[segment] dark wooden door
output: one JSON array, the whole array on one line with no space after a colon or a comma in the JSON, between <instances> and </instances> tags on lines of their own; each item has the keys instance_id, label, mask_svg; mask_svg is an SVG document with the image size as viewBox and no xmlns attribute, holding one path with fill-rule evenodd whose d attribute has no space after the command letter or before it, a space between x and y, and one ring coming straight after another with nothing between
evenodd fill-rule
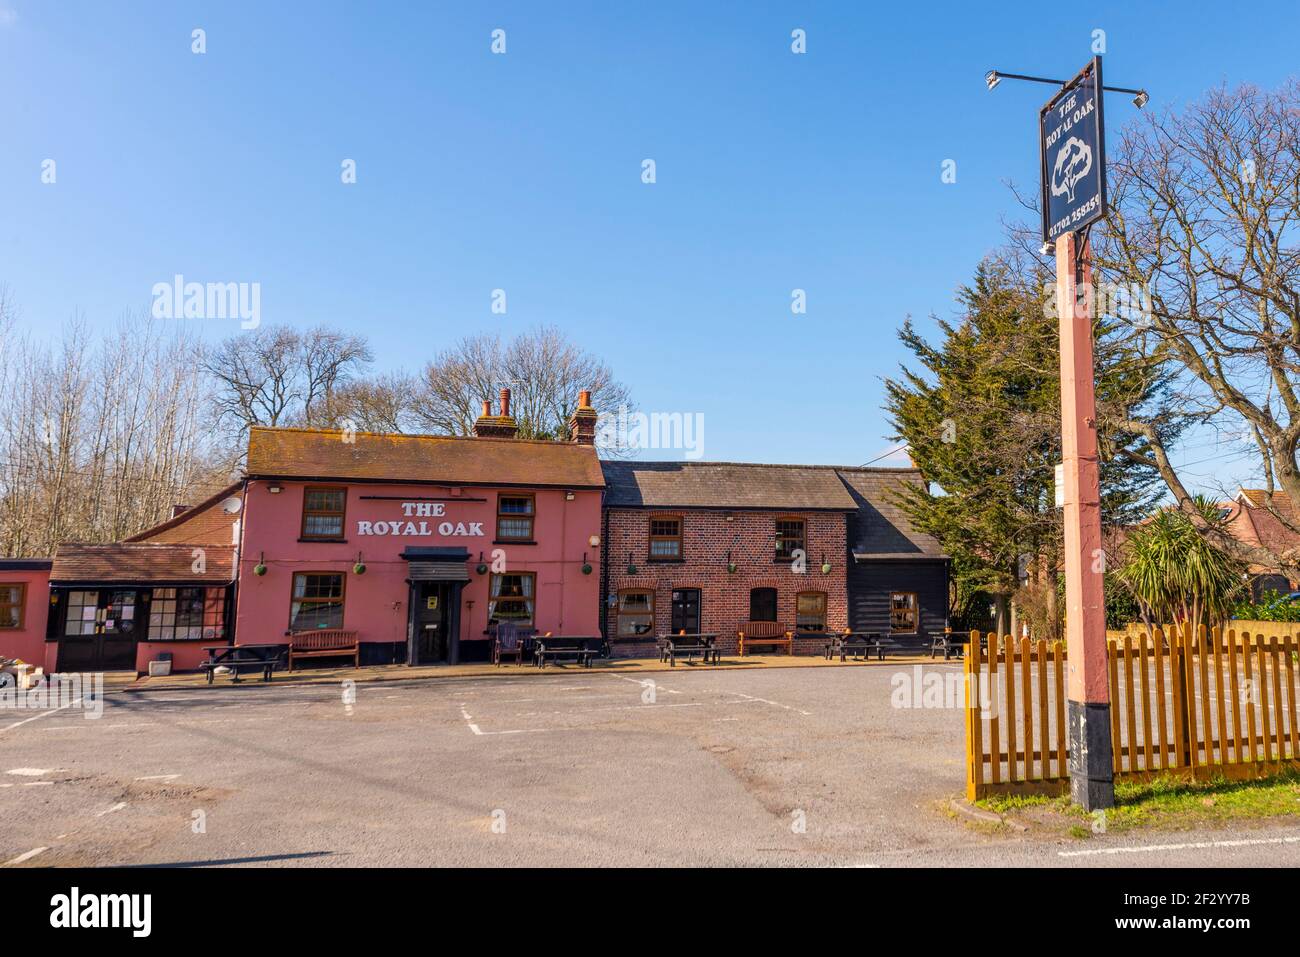
<instances>
[{"instance_id":1,"label":"dark wooden door","mask_svg":"<svg viewBox=\"0 0 1300 957\"><path fill-rule=\"evenodd\" d=\"M701 632L701 598L699 589L674 589L672 595L671 629L674 634L684 631L688 634L696 634Z\"/></svg>"},{"instance_id":2,"label":"dark wooden door","mask_svg":"<svg viewBox=\"0 0 1300 957\"><path fill-rule=\"evenodd\" d=\"M446 663L450 656L449 599L450 586L444 582L422 582L417 585L415 617L417 664Z\"/></svg>"}]
</instances>

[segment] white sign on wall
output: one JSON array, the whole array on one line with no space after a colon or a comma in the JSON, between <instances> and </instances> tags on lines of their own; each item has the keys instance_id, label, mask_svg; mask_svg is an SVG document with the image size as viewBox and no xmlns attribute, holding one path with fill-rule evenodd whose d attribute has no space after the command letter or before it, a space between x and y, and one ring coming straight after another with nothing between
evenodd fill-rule
<instances>
[{"instance_id":1,"label":"white sign on wall","mask_svg":"<svg viewBox=\"0 0 1300 957\"><path fill-rule=\"evenodd\" d=\"M357 535L379 535L397 537L427 537L436 534L443 537L483 537L483 522L461 522L441 521L432 528L427 520L413 521L409 519L441 517L445 515L445 503L403 502L401 506L403 514L407 520L379 521L357 521Z\"/></svg>"}]
</instances>

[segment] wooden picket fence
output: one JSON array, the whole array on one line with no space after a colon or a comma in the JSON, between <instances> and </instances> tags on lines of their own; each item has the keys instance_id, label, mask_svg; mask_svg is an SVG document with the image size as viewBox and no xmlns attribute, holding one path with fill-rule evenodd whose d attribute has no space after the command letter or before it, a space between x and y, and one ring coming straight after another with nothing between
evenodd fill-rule
<instances>
[{"instance_id":1,"label":"wooden picket fence","mask_svg":"<svg viewBox=\"0 0 1300 957\"><path fill-rule=\"evenodd\" d=\"M1181 627L1107 641L1113 762L1116 780L1166 774L1199 780L1219 776L1234 780L1267 776L1291 767L1300 771L1300 725L1297 702L1300 641L1294 635L1268 636ZM971 800L993 794L1064 793L1069 786L1066 710L1066 650L1061 643L973 634L965 657L967 766L967 794Z\"/></svg>"}]
</instances>

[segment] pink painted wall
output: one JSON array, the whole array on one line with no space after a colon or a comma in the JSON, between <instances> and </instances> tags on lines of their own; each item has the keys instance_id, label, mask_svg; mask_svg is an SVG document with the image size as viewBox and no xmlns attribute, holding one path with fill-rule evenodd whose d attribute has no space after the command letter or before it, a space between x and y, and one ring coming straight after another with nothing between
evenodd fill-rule
<instances>
[{"instance_id":1,"label":"pink painted wall","mask_svg":"<svg viewBox=\"0 0 1300 957\"><path fill-rule=\"evenodd\" d=\"M0 630L0 656L20 659L31 664L46 666L46 655L45 638L49 606L49 569L36 570L0 570L0 583L26 583L26 594L21 628ZM46 669L51 670L53 662L51 657L50 666ZM51 643L51 649L57 647Z\"/></svg>"},{"instance_id":2,"label":"pink painted wall","mask_svg":"<svg viewBox=\"0 0 1300 957\"><path fill-rule=\"evenodd\" d=\"M589 538L600 534L600 491L574 491L574 501L566 501L563 490L463 487L459 503L448 486L283 482L280 494L270 494L266 480L249 481L244 509L236 616L236 638L239 643L283 642L288 627L293 573L301 571L340 571L345 573L344 628L357 631L362 642L407 642L407 562L398 557L406 547L464 547L470 552L469 580L462 593L460 641L485 640L490 574L480 575L474 570L480 559L491 565L493 548L504 549L508 572L536 572L535 625L539 630L568 634L599 635L599 552L589 544ZM299 542L304 487L318 483L348 486L344 543ZM494 545L498 494L536 493L535 545ZM358 522L398 522L428 522L429 535L359 535ZM419 497L447 497L443 517L405 517L401 503ZM438 534L439 523L482 523L483 536ZM359 552L368 570L360 576L352 571ZM252 570L263 557L268 573L258 578ZM593 570L588 576L581 573L584 553ZM363 500L361 496L389 496L388 500Z\"/></svg>"},{"instance_id":3,"label":"pink painted wall","mask_svg":"<svg viewBox=\"0 0 1300 957\"><path fill-rule=\"evenodd\" d=\"M222 644L221 638L207 641L140 641L137 646L136 670L140 674L147 674L148 664L162 653L172 653L172 671L193 671L198 670L200 663L208 658L202 646Z\"/></svg>"}]
</instances>

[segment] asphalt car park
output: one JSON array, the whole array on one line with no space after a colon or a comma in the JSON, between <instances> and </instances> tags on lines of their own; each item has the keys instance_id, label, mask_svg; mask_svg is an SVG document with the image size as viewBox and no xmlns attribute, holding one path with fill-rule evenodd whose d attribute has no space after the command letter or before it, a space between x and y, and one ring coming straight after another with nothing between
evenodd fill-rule
<instances>
[{"instance_id":1,"label":"asphalt car park","mask_svg":"<svg viewBox=\"0 0 1300 957\"><path fill-rule=\"evenodd\" d=\"M889 663L841 667L714 670L700 665L640 676L570 668L552 674L332 684L232 685L106 695L102 717L89 719L73 708L0 715L0 865L101 865L508 866L519 865L823 865L851 866L1044 864L1054 866L1300 864L1300 838L1286 829L1096 839L1081 845L980 830L946 812L963 787L963 713L959 706L899 707L895 687L914 667ZM923 668L956 675L961 664L934 662Z\"/></svg>"}]
</instances>

